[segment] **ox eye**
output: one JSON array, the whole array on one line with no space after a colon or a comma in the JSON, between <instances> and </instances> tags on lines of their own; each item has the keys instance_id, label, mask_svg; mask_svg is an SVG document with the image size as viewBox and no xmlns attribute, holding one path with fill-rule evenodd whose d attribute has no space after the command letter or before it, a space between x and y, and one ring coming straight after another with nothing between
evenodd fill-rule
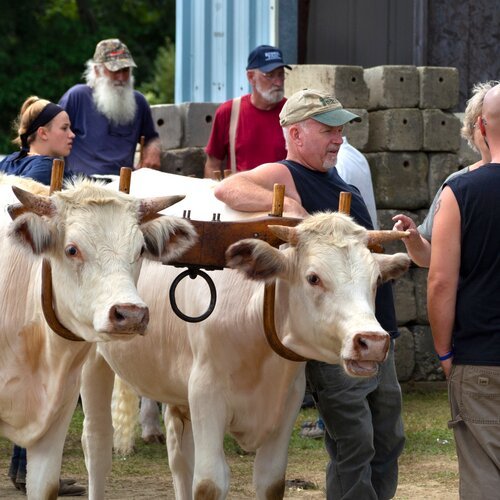
<instances>
[{"instance_id":1,"label":"ox eye","mask_svg":"<svg viewBox=\"0 0 500 500\"><path fill-rule=\"evenodd\" d=\"M140 256L144 256L142 255L144 254L146 250L145 246L142 246L141 250L140 251Z\"/></svg>"},{"instance_id":2,"label":"ox eye","mask_svg":"<svg viewBox=\"0 0 500 500\"><path fill-rule=\"evenodd\" d=\"M65 252L66 256L70 257L74 257L78 255L79 253L78 248L75 246L73 245L69 245L65 248Z\"/></svg>"},{"instance_id":3,"label":"ox eye","mask_svg":"<svg viewBox=\"0 0 500 500\"><path fill-rule=\"evenodd\" d=\"M306 279L307 279L308 283L315 286L320 284L320 280L319 276L313 273L313 274L308 275Z\"/></svg>"}]
</instances>

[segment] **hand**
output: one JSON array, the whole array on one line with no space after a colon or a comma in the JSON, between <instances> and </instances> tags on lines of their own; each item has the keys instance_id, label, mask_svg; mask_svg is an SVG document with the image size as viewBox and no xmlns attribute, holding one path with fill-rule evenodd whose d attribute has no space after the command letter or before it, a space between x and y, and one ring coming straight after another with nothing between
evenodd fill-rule
<instances>
[{"instance_id":1,"label":"hand","mask_svg":"<svg viewBox=\"0 0 500 500\"><path fill-rule=\"evenodd\" d=\"M444 361L441 361L440 363L446 378L448 381L451 372L452 364L452 359L454 358L451 358Z\"/></svg>"},{"instance_id":2,"label":"hand","mask_svg":"<svg viewBox=\"0 0 500 500\"><path fill-rule=\"evenodd\" d=\"M144 147L142 161L137 165L136 169L143 168L149 168L159 170L161 166L161 156L160 152L159 141L153 140Z\"/></svg>"},{"instance_id":3,"label":"hand","mask_svg":"<svg viewBox=\"0 0 500 500\"><path fill-rule=\"evenodd\" d=\"M408 230L411 232L412 230L416 231L417 230L416 225L413 220L409 217L403 214L398 214L391 219L394 221L396 221L393 227L393 230L404 231Z\"/></svg>"}]
</instances>

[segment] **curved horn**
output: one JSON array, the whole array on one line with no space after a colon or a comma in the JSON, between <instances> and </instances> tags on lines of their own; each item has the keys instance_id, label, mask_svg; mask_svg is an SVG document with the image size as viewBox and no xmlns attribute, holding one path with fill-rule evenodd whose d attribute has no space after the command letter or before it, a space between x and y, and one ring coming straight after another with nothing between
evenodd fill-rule
<instances>
[{"instance_id":1,"label":"curved horn","mask_svg":"<svg viewBox=\"0 0 500 500\"><path fill-rule=\"evenodd\" d=\"M51 216L55 215L56 211L56 207L52 200L48 197L31 193L20 188L16 186L12 186L12 189L15 195L23 205L27 211L29 211L41 216L44 215Z\"/></svg>"},{"instance_id":2,"label":"curved horn","mask_svg":"<svg viewBox=\"0 0 500 500\"><path fill-rule=\"evenodd\" d=\"M166 208L184 199L186 195L175 195L173 196L165 196L161 197L147 198L140 200L139 215L139 221L144 222L154 217L157 213Z\"/></svg>"},{"instance_id":3,"label":"curved horn","mask_svg":"<svg viewBox=\"0 0 500 500\"><path fill-rule=\"evenodd\" d=\"M296 245L298 242L297 232L295 228L281 225L269 225L268 228L273 234L282 240L292 245Z\"/></svg>"},{"instance_id":4,"label":"curved horn","mask_svg":"<svg viewBox=\"0 0 500 500\"><path fill-rule=\"evenodd\" d=\"M374 245L380 243L401 239L410 235L409 231L384 230L369 230L368 233L369 238L368 245Z\"/></svg>"}]
</instances>

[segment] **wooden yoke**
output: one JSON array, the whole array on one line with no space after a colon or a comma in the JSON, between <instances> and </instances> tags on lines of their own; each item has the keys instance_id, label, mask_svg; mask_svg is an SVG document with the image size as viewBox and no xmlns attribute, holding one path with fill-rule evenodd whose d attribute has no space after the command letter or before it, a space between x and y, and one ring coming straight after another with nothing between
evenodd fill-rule
<instances>
[{"instance_id":1,"label":"wooden yoke","mask_svg":"<svg viewBox=\"0 0 500 500\"><path fill-rule=\"evenodd\" d=\"M42 282L41 299L43 314L50 328L58 335L68 340L75 341L84 341L84 339L76 335L65 327L58 319L53 307L53 293L50 261L44 257L42 264ZM64 170L64 161L59 159L54 159L52 168L49 194L62 189Z\"/></svg>"},{"instance_id":2,"label":"wooden yoke","mask_svg":"<svg viewBox=\"0 0 500 500\"><path fill-rule=\"evenodd\" d=\"M279 224L293 228L303 220L299 218L282 217L284 193L284 186L275 183L272 210L269 216L241 221L234 221L224 222L220 221L220 214L213 214L212 221L198 221L189 219L189 211L184 213L184 217L188 219L198 233L198 242L183 254L174 262L167 263L179 267L187 267L202 268L210 270L218 270L226 267L225 252L230 245L242 239L251 238L261 239L277 249L284 242L269 230L268 226L278 223L273 217L280 217Z\"/></svg>"}]
</instances>

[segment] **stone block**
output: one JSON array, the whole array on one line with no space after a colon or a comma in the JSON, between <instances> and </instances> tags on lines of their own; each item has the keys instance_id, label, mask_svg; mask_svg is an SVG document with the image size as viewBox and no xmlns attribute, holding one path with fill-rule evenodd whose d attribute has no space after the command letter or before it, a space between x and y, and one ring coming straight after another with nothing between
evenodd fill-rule
<instances>
[{"instance_id":1,"label":"stone block","mask_svg":"<svg viewBox=\"0 0 500 500\"><path fill-rule=\"evenodd\" d=\"M431 381L444 380L445 378L444 374L434 350L434 346L430 327L418 325L410 327L410 329L413 333L415 346L415 368L413 378L416 381Z\"/></svg>"},{"instance_id":2,"label":"stone block","mask_svg":"<svg viewBox=\"0 0 500 500\"><path fill-rule=\"evenodd\" d=\"M453 67L440 67L425 66L417 68L419 75L419 84L420 90L419 107L423 109L431 108L440 109L450 109L454 107L458 104L459 94L459 76L458 69Z\"/></svg>"},{"instance_id":3,"label":"stone block","mask_svg":"<svg viewBox=\"0 0 500 500\"><path fill-rule=\"evenodd\" d=\"M444 181L451 173L456 172L459 164L458 155L451 153L432 153L428 155L429 167L428 181L429 189L429 199L432 201L438 189L440 188Z\"/></svg>"},{"instance_id":4,"label":"stone block","mask_svg":"<svg viewBox=\"0 0 500 500\"><path fill-rule=\"evenodd\" d=\"M363 77L363 68L359 66L333 65L292 65L292 71L288 72L285 82L285 95L288 97L296 92L305 88L309 88L326 91L332 93L342 104L346 108L367 108L369 96L368 88Z\"/></svg>"},{"instance_id":5,"label":"stone block","mask_svg":"<svg viewBox=\"0 0 500 500\"><path fill-rule=\"evenodd\" d=\"M220 104L218 103L184 103L179 106L183 115L184 127L184 131L182 147L205 147L209 138L215 113Z\"/></svg>"},{"instance_id":6,"label":"stone block","mask_svg":"<svg viewBox=\"0 0 500 500\"><path fill-rule=\"evenodd\" d=\"M415 363L414 340L412 332L408 328L403 327L399 328L400 335L395 342L395 363L398 380L401 382L409 381L414 371Z\"/></svg>"},{"instance_id":7,"label":"stone block","mask_svg":"<svg viewBox=\"0 0 500 500\"><path fill-rule=\"evenodd\" d=\"M369 131L369 119L367 109L361 109L349 108L350 111L361 117L362 121L349 123L344 126L344 134L348 139L349 143L358 150L363 151L367 150Z\"/></svg>"},{"instance_id":8,"label":"stone block","mask_svg":"<svg viewBox=\"0 0 500 500\"><path fill-rule=\"evenodd\" d=\"M428 162L426 153L406 153L385 152L381 153L369 153L365 155L369 163L371 172L377 209L390 208L400 210L412 210L429 207L429 199L427 179L428 171Z\"/></svg>"},{"instance_id":9,"label":"stone block","mask_svg":"<svg viewBox=\"0 0 500 500\"><path fill-rule=\"evenodd\" d=\"M424 268L416 267L409 270L414 284L414 292L416 304L416 323L422 325L429 325L427 307L427 285L428 269Z\"/></svg>"},{"instance_id":10,"label":"stone block","mask_svg":"<svg viewBox=\"0 0 500 500\"><path fill-rule=\"evenodd\" d=\"M369 90L370 96L368 109L407 108L417 107L419 102L419 75L416 67L407 65L390 65L368 68L364 69L364 78Z\"/></svg>"},{"instance_id":11,"label":"stone block","mask_svg":"<svg viewBox=\"0 0 500 500\"><path fill-rule=\"evenodd\" d=\"M457 152L460 148L460 134L461 122L454 114L442 111L438 109L422 109L423 127L423 149L426 151L440 151Z\"/></svg>"},{"instance_id":12,"label":"stone block","mask_svg":"<svg viewBox=\"0 0 500 500\"><path fill-rule=\"evenodd\" d=\"M204 167L206 156L203 148L184 148L182 149L170 150L162 151L161 156L161 170L168 173L203 178L204 172Z\"/></svg>"},{"instance_id":13,"label":"stone block","mask_svg":"<svg viewBox=\"0 0 500 500\"><path fill-rule=\"evenodd\" d=\"M415 289L413 281L410 274L406 273L394 281L393 288L396 317L398 325L402 325L407 323L416 321L417 313L417 309L415 297Z\"/></svg>"},{"instance_id":14,"label":"stone block","mask_svg":"<svg viewBox=\"0 0 500 500\"><path fill-rule=\"evenodd\" d=\"M152 105L151 108L153 121L156 129L160 136L161 148L163 150L175 149L180 147L182 143L183 133L183 118L180 108L174 104L162 104L160 105Z\"/></svg>"},{"instance_id":15,"label":"stone block","mask_svg":"<svg viewBox=\"0 0 500 500\"><path fill-rule=\"evenodd\" d=\"M397 108L385 110L375 111L369 113L369 136L367 150L371 152L384 151L418 151L422 149L423 139L423 128L422 115L420 110L415 108Z\"/></svg>"}]
</instances>

